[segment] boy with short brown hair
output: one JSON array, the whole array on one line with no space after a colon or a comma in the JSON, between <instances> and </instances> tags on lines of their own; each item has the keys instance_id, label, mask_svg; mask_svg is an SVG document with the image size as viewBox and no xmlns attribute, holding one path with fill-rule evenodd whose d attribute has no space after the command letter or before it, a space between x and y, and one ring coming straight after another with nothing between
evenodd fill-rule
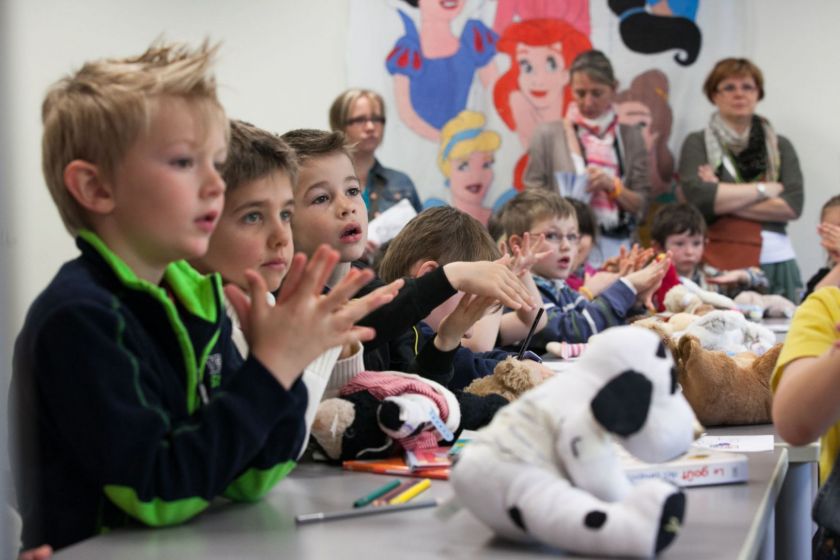
<instances>
[{"instance_id":1,"label":"boy with short brown hair","mask_svg":"<svg viewBox=\"0 0 840 560\"><path fill-rule=\"evenodd\" d=\"M528 189L507 202L502 211L501 219L508 242L513 248L521 244L526 231L532 236L543 235L550 249L542 259L530 268L541 294L548 319L547 325L535 337L534 347L543 348L549 341L586 342L589 337L611 326L623 324L633 306L646 300L660 284L670 262L668 258L662 259L617 280L591 300L569 287L564 281L571 273L577 250L579 233L575 208L558 194L540 189Z\"/></svg>"},{"instance_id":2,"label":"boy with short brown hair","mask_svg":"<svg viewBox=\"0 0 840 560\"><path fill-rule=\"evenodd\" d=\"M394 369L420 374L445 384L451 377L451 348L435 350L434 345L427 345L427 353L417 353L409 364L403 358L403 353L393 345L436 308L459 291L499 300L510 308L531 307L530 295L515 276L504 265L490 262L451 262L418 278L407 279L405 285L393 301L361 320L359 324L374 327L379 334L365 345L365 367L377 371ZM342 133L313 130L294 130L282 135L298 155L302 169L295 190L295 214L292 224L296 246L305 252L322 243L330 244L341 253L341 260L328 284L334 283L351 268L351 263L361 257L365 249L367 225L367 214L362 197L361 187L346 149L340 147L344 137ZM375 286L373 282L363 289L362 293L372 290Z\"/></svg>"}]
</instances>

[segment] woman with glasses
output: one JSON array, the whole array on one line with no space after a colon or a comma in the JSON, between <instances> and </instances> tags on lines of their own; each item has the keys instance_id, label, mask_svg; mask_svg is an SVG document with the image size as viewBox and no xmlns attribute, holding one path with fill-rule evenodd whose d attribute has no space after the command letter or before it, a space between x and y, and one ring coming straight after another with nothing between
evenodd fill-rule
<instances>
[{"instance_id":1,"label":"woman with glasses","mask_svg":"<svg viewBox=\"0 0 840 560\"><path fill-rule=\"evenodd\" d=\"M796 302L802 285L793 247L786 233L787 223L800 217L803 204L803 180L797 156L790 141L777 134L767 119L755 113L756 105L764 96L762 73L756 65L744 58L728 58L718 62L708 76L703 87L704 93L716 109L705 129L690 134L683 143L679 164L680 189L684 198L699 209L708 223L708 243L703 260L719 270L730 270L760 265L769 281L771 291Z\"/></svg>"},{"instance_id":2,"label":"woman with glasses","mask_svg":"<svg viewBox=\"0 0 840 560\"><path fill-rule=\"evenodd\" d=\"M422 207L412 180L404 173L384 166L376 159L375 152L383 140L385 120L385 106L382 96L374 91L363 89L349 89L340 94L331 105L329 113L330 125L333 131L342 131L353 146L355 170L364 188L363 196L370 220L404 199L408 199L416 211L420 212Z\"/></svg>"},{"instance_id":3,"label":"woman with glasses","mask_svg":"<svg viewBox=\"0 0 840 560\"><path fill-rule=\"evenodd\" d=\"M638 238L638 224L644 213L650 188L648 168L648 153L640 129L619 123L614 104L618 84L610 61L600 50L589 50L578 55L569 68L572 103L565 119L541 124L532 135L528 151L529 161L523 179L527 188L545 188L558 191L563 196L587 200L595 215L599 233L597 244L590 257L590 263L597 268L608 259L619 255L622 246L628 249Z\"/></svg>"}]
</instances>

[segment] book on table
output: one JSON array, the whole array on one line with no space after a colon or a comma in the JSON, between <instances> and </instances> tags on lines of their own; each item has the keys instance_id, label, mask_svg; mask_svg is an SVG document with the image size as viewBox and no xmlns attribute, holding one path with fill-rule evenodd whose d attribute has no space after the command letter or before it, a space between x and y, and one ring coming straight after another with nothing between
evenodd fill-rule
<instances>
[{"instance_id":1,"label":"book on table","mask_svg":"<svg viewBox=\"0 0 840 560\"><path fill-rule=\"evenodd\" d=\"M351 460L345 461L341 464L345 470L402 476L407 476L445 480L449 478L450 469L452 464L449 447L438 447L429 449L419 450L406 452L405 457L393 457L384 459L366 460Z\"/></svg>"},{"instance_id":2,"label":"book on table","mask_svg":"<svg viewBox=\"0 0 840 560\"><path fill-rule=\"evenodd\" d=\"M624 470L631 481L636 482L652 478L661 478L682 487L702 486L743 482L748 479L748 460L745 454L697 448L692 448L685 454L673 460L663 463L649 464L634 457L619 446L619 452Z\"/></svg>"}]
</instances>

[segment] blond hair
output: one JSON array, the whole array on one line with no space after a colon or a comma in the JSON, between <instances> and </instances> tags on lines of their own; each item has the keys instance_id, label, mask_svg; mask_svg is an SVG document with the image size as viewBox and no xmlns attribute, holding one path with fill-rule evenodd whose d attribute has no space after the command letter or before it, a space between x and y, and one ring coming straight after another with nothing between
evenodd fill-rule
<instances>
[{"instance_id":1,"label":"blond hair","mask_svg":"<svg viewBox=\"0 0 840 560\"><path fill-rule=\"evenodd\" d=\"M554 191L536 188L526 190L519 193L505 204L500 211L499 221L507 239L514 235L520 236L529 231L538 222L549 219L565 219L571 217L577 219L576 211L573 205Z\"/></svg>"},{"instance_id":2,"label":"blond hair","mask_svg":"<svg viewBox=\"0 0 840 560\"><path fill-rule=\"evenodd\" d=\"M336 97L331 106L329 112L329 119L331 130L344 132L347 127L353 105L361 98L367 98L370 102L378 104L382 116L385 116L385 105L383 97L377 92L367 89L347 89Z\"/></svg>"},{"instance_id":3,"label":"blond hair","mask_svg":"<svg viewBox=\"0 0 840 560\"><path fill-rule=\"evenodd\" d=\"M437 162L440 169L446 177L451 177L451 160L465 158L475 152L495 152L501 146L501 139L498 133L491 131L484 130L485 118L483 114L472 111L462 111L445 125L441 131L441 142L438 154Z\"/></svg>"},{"instance_id":4,"label":"blond hair","mask_svg":"<svg viewBox=\"0 0 840 560\"><path fill-rule=\"evenodd\" d=\"M76 72L58 81L49 89L42 106L43 135L42 140L42 165L46 183L66 228L73 236L81 229L90 226L87 214L64 185L64 170L73 160L83 160L98 166L106 179L112 178L119 161L149 124L157 101L162 96L176 96L197 103L209 122L211 118L225 119L224 112L217 98L215 78L210 70L219 46L205 42L193 51L185 45L156 42L144 53L135 57L99 60L86 63Z\"/></svg>"}]
</instances>

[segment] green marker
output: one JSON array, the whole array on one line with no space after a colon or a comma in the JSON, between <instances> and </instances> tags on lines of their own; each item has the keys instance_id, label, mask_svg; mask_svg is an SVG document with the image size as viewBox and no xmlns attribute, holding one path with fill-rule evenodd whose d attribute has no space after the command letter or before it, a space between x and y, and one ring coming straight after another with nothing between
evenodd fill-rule
<instances>
[{"instance_id":1,"label":"green marker","mask_svg":"<svg viewBox=\"0 0 840 560\"><path fill-rule=\"evenodd\" d=\"M357 500L353 504L354 509L366 506L378 498L396 488L400 485L400 480L393 480L384 486Z\"/></svg>"}]
</instances>

